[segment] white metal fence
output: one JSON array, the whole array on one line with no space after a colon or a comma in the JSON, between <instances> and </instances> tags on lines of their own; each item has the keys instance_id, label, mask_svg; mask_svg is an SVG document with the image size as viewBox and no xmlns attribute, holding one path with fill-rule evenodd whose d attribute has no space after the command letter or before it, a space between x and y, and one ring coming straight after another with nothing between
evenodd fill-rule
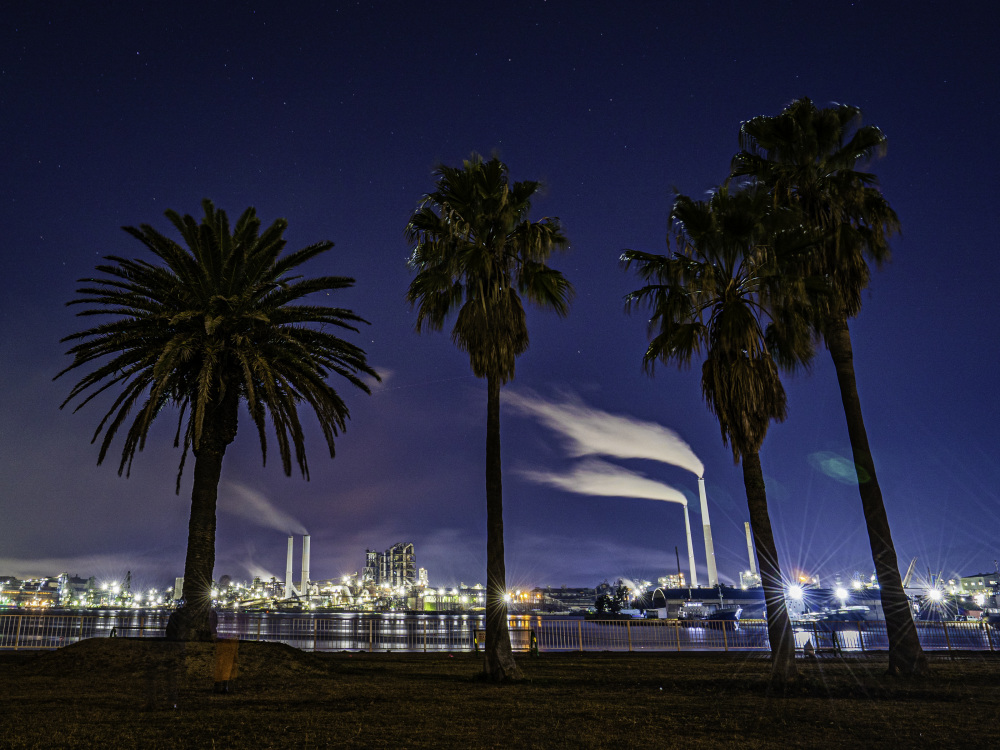
<instances>
[{"instance_id":1,"label":"white metal fence","mask_svg":"<svg viewBox=\"0 0 1000 750\"><path fill-rule=\"evenodd\" d=\"M219 612L219 637L282 642L298 648L318 651L425 652L473 651L482 645L483 617L474 615L370 614L327 615ZM588 620L560 617L510 616L512 644L517 650L560 651L768 651L766 624L759 620L736 623L725 621L692 623L679 620ZM163 637L168 612L124 612L96 614L0 614L0 650L53 649L93 637ZM796 625L796 646L801 649L809 643L819 652L852 652L885 651L888 647L884 621L867 622L805 623ZM1000 629L986 622L917 622L917 631L925 651L992 651L1000 650Z\"/></svg>"}]
</instances>

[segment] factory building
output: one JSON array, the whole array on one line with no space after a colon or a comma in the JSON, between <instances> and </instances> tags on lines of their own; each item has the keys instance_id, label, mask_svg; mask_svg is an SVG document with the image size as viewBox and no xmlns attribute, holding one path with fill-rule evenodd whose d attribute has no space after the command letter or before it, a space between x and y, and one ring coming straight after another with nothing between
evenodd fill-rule
<instances>
[{"instance_id":1,"label":"factory building","mask_svg":"<svg viewBox=\"0 0 1000 750\"><path fill-rule=\"evenodd\" d=\"M366 562L362 576L362 581L367 584L382 585L412 588L417 580L415 563L414 544L399 542L382 553L372 550L366 550Z\"/></svg>"},{"instance_id":2,"label":"factory building","mask_svg":"<svg viewBox=\"0 0 1000 750\"><path fill-rule=\"evenodd\" d=\"M764 593L762 588L745 589L723 586L713 588L655 589L651 598L651 610L658 610L658 616L662 619L670 619L690 617L707 617L718 611L734 607L741 607L744 619L759 618L764 617Z\"/></svg>"},{"instance_id":3,"label":"factory building","mask_svg":"<svg viewBox=\"0 0 1000 750\"><path fill-rule=\"evenodd\" d=\"M471 586L461 583L458 588L444 589L425 588L413 590L408 599L408 606L411 610L433 612L460 612L481 609L485 608L485 588L481 583Z\"/></svg>"},{"instance_id":4,"label":"factory building","mask_svg":"<svg viewBox=\"0 0 1000 750\"><path fill-rule=\"evenodd\" d=\"M1000 586L1000 574L994 572L989 573L983 573L960 577L960 593L965 596L973 596L977 594L990 595L996 592Z\"/></svg>"},{"instance_id":5,"label":"factory building","mask_svg":"<svg viewBox=\"0 0 1000 750\"><path fill-rule=\"evenodd\" d=\"M593 608L597 593L596 588L581 587L570 588L563 586L558 588L548 587L538 587L531 591L531 603L534 609L557 612L584 611Z\"/></svg>"}]
</instances>

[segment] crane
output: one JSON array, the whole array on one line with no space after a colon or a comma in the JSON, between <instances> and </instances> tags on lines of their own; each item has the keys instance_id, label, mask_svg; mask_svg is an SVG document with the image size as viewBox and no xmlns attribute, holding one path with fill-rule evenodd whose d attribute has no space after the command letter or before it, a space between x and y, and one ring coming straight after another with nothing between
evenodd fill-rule
<instances>
[{"instance_id":1,"label":"crane","mask_svg":"<svg viewBox=\"0 0 1000 750\"><path fill-rule=\"evenodd\" d=\"M911 561L902 582L902 586L904 589L909 586L915 569L916 563L918 558L914 557Z\"/></svg>"}]
</instances>

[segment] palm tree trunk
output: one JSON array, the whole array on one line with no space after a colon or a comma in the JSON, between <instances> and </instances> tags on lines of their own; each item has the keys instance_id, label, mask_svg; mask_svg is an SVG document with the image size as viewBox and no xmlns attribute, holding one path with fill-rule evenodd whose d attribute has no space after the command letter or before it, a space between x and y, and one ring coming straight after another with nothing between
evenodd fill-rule
<instances>
[{"instance_id":1,"label":"palm tree trunk","mask_svg":"<svg viewBox=\"0 0 1000 750\"><path fill-rule=\"evenodd\" d=\"M185 603L171 614L166 629L166 639L176 641L212 641L216 635L216 615L211 606L212 601L211 592L214 572L217 498L223 460L226 449L235 437L239 402L235 392L230 390L219 405L207 415L201 442L196 451L192 493L192 501L182 595Z\"/></svg>"},{"instance_id":2,"label":"palm tree trunk","mask_svg":"<svg viewBox=\"0 0 1000 750\"><path fill-rule=\"evenodd\" d=\"M858 480L858 484L880 591L889 644L889 674L919 675L928 672L928 665L916 632L908 599L903 589L895 550L862 414L853 363L853 351L846 316L840 314L827 327L824 338L836 368Z\"/></svg>"},{"instance_id":3,"label":"palm tree trunk","mask_svg":"<svg viewBox=\"0 0 1000 750\"><path fill-rule=\"evenodd\" d=\"M513 659L507 620L505 559L504 554L502 483L500 428L500 379L494 376L488 376L487 442L486 449L487 549L487 575L485 629L486 640L485 649L484 676L496 682L520 679L523 675Z\"/></svg>"},{"instance_id":4,"label":"palm tree trunk","mask_svg":"<svg viewBox=\"0 0 1000 750\"><path fill-rule=\"evenodd\" d=\"M172 614L168 622L166 635L168 640L187 641L214 641L216 631L211 600L215 553L216 509L218 487L224 452L201 450L195 460L191 511L184 573L183 594L184 604Z\"/></svg>"},{"instance_id":5,"label":"palm tree trunk","mask_svg":"<svg viewBox=\"0 0 1000 750\"><path fill-rule=\"evenodd\" d=\"M771 683L781 685L797 675L797 669L795 664L794 635L785 604L784 585L768 512L765 485L758 452L742 456L742 466L749 513L755 548L760 568L765 600L768 636L772 657Z\"/></svg>"}]
</instances>

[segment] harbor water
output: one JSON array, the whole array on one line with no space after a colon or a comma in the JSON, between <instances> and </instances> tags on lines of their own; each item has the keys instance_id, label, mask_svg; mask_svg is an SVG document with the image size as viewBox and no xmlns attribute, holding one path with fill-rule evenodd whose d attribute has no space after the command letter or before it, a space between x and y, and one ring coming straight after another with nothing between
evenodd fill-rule
<instances>
[{"instance_id":1,"label":"harbor water","mask_svg":"<svg viewBox=\"0 0 1000 750\"><path fill-rule=\"evenodd\" d=\"M482 614L392 612L388 613L219 611L217 631L220 638L281 642L299 649L321 651L414 652L474 651L484 643L484 618ZM561 615L515 615L508 620L513 648L524 651L534 647L541 651L768 651L766 623L756 620L704 622L646 619L601 621ZM52 649L94 637L163 637L170 611L160 609L131 609L123 610L48 610L44 613L20 610L0 611L0 649ZM884 621L796 624L796 648L803 649L809 643L818 653L885 651L888 645ZM917 622L921 644L928 650L967 650L996 651L1000 646L997 628L984 622Z\"/></svg>"}]
</instances>

